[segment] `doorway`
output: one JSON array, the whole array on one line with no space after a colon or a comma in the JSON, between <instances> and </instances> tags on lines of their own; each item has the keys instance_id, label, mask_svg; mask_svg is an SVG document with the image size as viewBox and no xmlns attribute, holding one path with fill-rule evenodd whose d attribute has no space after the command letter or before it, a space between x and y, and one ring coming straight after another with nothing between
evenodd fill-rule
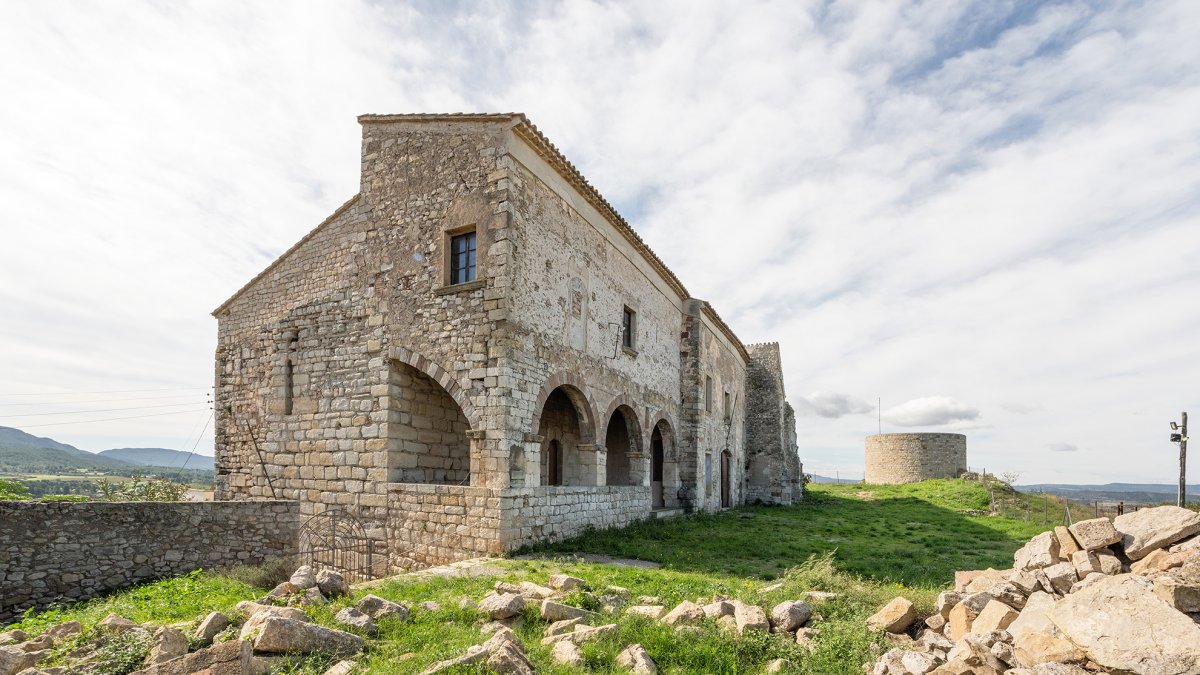
<instances>
[{"instance_id":1,"label":"doorway","mask_svg":"<svg viewBox=\"0 0 1200 675\"><path fill-rule=\"evenodd\" d=\"M664 452L662 434L656 427L652 435L652 469L651 473L652 503L652 508L663 508L665 505L663 493L663 474Z\"/></svg>"},{"instance_id":2,"label":"doorway","mask_svg":"<svg viewBox=\"0 0 1200 675\"><path fill-rule=\"evenodd\" d=\"M721 508L729 508L731 505L730 483L731 461L731 455L727 450L721 453L720 478L720 488Z\"/></svg>"}]
</instances>

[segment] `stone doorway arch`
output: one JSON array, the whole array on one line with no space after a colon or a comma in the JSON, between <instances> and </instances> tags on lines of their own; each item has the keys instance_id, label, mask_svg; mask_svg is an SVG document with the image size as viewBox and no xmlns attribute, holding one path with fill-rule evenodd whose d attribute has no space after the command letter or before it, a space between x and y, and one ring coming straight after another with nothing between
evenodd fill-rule
<instances>
[{"instance_id":1,"label":"stone doorway arch","mask_svg":"<svg viewBox=\"0 0 1200 675\"><path fill-rule=\"evenodd\" d=\"M644 476L641 429L636 413L631 406L622 404L616 407L609 417L605 435L606 485L640 485Z\"/></svg>"},{"instance_id":2,"label":"stone doorway arch","mask_svg":"<svg viewBox=\"0 0 1200 675\"><path fill-rule=\"evenodd\" d=\"M598 485L603 470L594 440L594 434L589 403L581 389L569 384L563 384L556 387L546 395L536 419L538 436L541 444L539 455L540 485ZM553 461L554 467L553 474L550 467Z\"/></svg>"}]
</instances>

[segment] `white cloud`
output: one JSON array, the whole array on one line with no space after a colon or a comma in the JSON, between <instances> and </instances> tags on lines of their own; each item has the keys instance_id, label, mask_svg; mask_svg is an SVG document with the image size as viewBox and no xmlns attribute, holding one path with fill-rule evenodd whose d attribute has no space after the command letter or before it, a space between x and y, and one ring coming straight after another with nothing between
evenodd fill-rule
<instances>
[{"instance_id":1,"label":"white cloud","mask_svg":"<svg viewBox=\"0 0 1200 675\"><path fill-rule=\"evenodd\" d=\"M1079 452L1079 447L1073 444L1062 442L1049 444L1048 449L1054 452Z\"/></svg>"},{"instance_id":2,"label":"white cloud","mask_svg":"<svg viewBox=\"0 0 1200 675\"><path fill-rule=\"evenodd\" d=\"M949 397L934 396L913 399L883 412L883 419L892 424L905 427L932 426L939 426L963 422L971 422L979 419L981 413L978 409Z\"/></svg>"},{"instance_id":3,"label":"white cloud","mask_svg":"<svg viewBox=\"0 0 1200 675\"><path fill-rule=\"evenodd\" d=\"M861 414L873 411L875 407L862 400L846 394L830 392L822 392L818 391L798 400L796 410L802 416L813 416L834 419L848 415Z\"/></svg>"}]
</instances>

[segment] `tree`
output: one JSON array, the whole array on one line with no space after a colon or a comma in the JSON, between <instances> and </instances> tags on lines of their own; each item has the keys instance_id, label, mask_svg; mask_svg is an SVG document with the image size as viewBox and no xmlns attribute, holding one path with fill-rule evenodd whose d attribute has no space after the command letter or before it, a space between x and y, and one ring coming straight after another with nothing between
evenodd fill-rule
<instances>
[{"instance_id":1,"label":"tree","mask_svg":"<svg viewBox=\"0 0 1200 675\"><path fill-rule=\"evenodd\" d=\"M25 500L29 499L29 492L27 487L18 481L0 480L0 501L10 501Z\"/></svg>"}]
</instances>

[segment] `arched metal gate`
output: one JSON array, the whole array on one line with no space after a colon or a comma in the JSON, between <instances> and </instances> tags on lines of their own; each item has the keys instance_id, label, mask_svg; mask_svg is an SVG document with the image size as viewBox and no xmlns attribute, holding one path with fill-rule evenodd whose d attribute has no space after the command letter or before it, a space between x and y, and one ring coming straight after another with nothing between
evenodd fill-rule
<instances>
[{"instance_id":1,"label":"arched metal gate","mask_svg":"<svg viewBox=\"0 0 1200 675\"><path fill-rule=\"evenodd\" d=\"M307 519L300 529L298 540L300 564L310 566L314 572L327 568L341 573L349 584L372 579L373 541L366 534L365 529L359 520L345 511L338 509L328 509Z\"/></svg>"}]
</instances>

